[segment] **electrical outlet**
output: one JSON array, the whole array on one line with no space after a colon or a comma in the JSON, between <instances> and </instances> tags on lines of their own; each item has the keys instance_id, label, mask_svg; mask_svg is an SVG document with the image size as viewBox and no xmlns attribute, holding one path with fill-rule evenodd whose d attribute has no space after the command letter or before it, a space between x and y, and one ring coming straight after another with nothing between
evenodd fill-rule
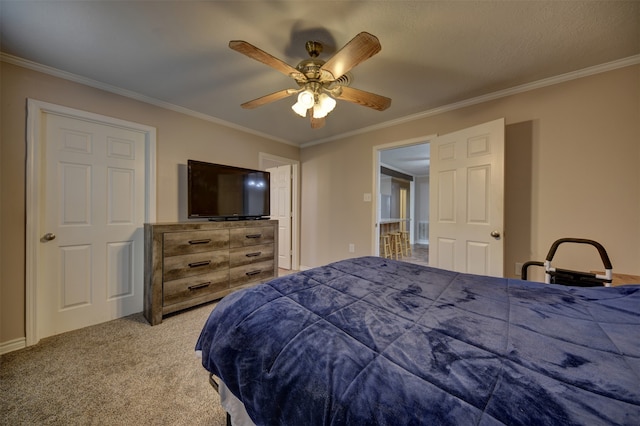
<instances>
[{"instance_id":1,"label":"electrical outlet","mask_svg":"<svg viewBox=\"0 0 640 426\"><path fill-rule=\"evenodd\" d=\"M370 193L364 193L363 200L365 202L371 202L372 200L372 194Z\"/></svg>"},{"instance_id":2,"label":"electrical outlet","mask_svg":"<svg viewBox=\"0 0 640 426\"><path fill-rule=\"evenodd\" d=\"M348 249L350 253L354 253L355 251L355 244L351 243L350 242Z\"/></svg>"},{"instance_id":3,"label":"electrical outlet","mask_svg":"<svg viewBox=\"0 0 640 426\"><path fill-rule=\"evenodd\" d=\"M515 275L520 276L522 275L522 271L523 263L521 262L516 262L515 265Z\"/></svg>"}]
</instances>

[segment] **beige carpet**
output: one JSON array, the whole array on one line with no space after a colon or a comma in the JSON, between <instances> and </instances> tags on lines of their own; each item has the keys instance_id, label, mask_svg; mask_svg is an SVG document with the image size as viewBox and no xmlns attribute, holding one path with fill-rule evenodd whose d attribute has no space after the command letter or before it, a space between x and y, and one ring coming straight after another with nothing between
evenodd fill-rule
<instances>
[{"instance_id":1,"label":"beige carpet","mask_svg":"<svg viewBox=\"0 0 640 426\"><path fill-rule=\"evenodd\" d=\"M165 319L162 324L152 327L138 314L98 325L44 339L37 345L0 356L0 425L226 425L226 415L219 403L218 395L208 383L208 375L195 354L194 347L202 327L213 305L209 304Z\"/></svg>"}]
</instances>

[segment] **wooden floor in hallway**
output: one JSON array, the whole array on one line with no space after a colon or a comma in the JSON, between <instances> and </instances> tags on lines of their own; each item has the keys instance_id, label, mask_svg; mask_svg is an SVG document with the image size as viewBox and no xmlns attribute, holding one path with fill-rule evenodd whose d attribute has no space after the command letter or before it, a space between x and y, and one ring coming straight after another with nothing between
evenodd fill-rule
<instances>
[{"instance_id":1,"label":"wooden floor in hallway","mask_svg":"<svg viewBox=\"0 0 640 426\"><path fill-rule=\"evenodd\" d=\"M398 260L404 261L410 263L418 264L428 266L429 262L429 244L412 244L411 247L411 254L402 256Z\"/></svg>"}]
</instances>

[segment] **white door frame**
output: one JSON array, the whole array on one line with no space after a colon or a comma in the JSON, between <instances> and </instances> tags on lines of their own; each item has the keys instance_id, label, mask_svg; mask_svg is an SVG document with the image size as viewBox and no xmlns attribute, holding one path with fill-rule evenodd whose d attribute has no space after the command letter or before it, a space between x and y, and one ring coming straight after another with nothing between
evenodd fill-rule
<instances>
[{"instance_id":1,"label":"white door frame","mask_svg":"<svg viewBox=\"0 0 640 426\"><path fill-rule=\"evenodd\" d=\"M259 154L259 169L264 170L267 168L282 165L292 165L292 191L291 198L292 212L291 235L291 248L292 252L291 265L291 270L300 270L300 239L299 235L300 213L300 161L261 152Z\"/></svg>"},{"instance_id":2,"label":"white door frame","mask_svg":"<svg viewBox=\"0 0 640 426\"><path fill-rule=\"evenodd\" d=\"M389 149L399 148L428 143L438 135L436 134L429 135L382 144L373 146L373 168L372 201L372 221L374 225L371 234L371 253L375 256L379 256L380 226L379 227L380 217L379 193L380 183L380 152ZM413 203L414 195L412 191L411 199Z\"/></svg>"},{"instance_id":3,"label":"white door frame","mask_svg":"<svg viewBox=\"0 0 640 426\"><path fill-rule=\"evenodd\" d=\"M27 146L26 181L26 237L25 304L26 346L35 345L40 340L38 327L37 278L39 231L39 216L42 203L42 189L38 183L42 177L42 168L44 152L41 139L43 130L42 115L46 113L67 116L145 133L145 222L154 222L156 218L156 129L153 127L49 103L28 98L26 142Z\"/></svg>"}]
</instances>

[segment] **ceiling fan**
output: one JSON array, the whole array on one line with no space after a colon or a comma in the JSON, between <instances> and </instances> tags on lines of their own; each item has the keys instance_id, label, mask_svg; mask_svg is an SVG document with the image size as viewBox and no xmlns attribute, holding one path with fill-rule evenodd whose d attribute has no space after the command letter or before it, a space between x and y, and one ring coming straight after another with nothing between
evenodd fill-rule
<instances>
[{"instance_id":1,"label":"ceiling fan","mask_svg":"<svg viewBox=\"0 0 640 426\"><path fill-rule=\"evenodd\" d=\"M292 108L299 116L306 117L308 112L312 128L319 128L325 125L325 117L336 105L336 98L381 111L387 109L391 103L391 99L380 95L349 87L351 79L349 71L362 62L376 54L382 49L377 37L362 31L325 62L318 58L324 46L318 41L308 41L305 46L310 58L300 62L295 68L249 43L241 40L233 40L228 43L230 48L251 58L263 63L292 78L296 81L298 88L281 90L241 104L244 109L251 109L297 94L299 98Z\"/></svg>"}]
</instances>

